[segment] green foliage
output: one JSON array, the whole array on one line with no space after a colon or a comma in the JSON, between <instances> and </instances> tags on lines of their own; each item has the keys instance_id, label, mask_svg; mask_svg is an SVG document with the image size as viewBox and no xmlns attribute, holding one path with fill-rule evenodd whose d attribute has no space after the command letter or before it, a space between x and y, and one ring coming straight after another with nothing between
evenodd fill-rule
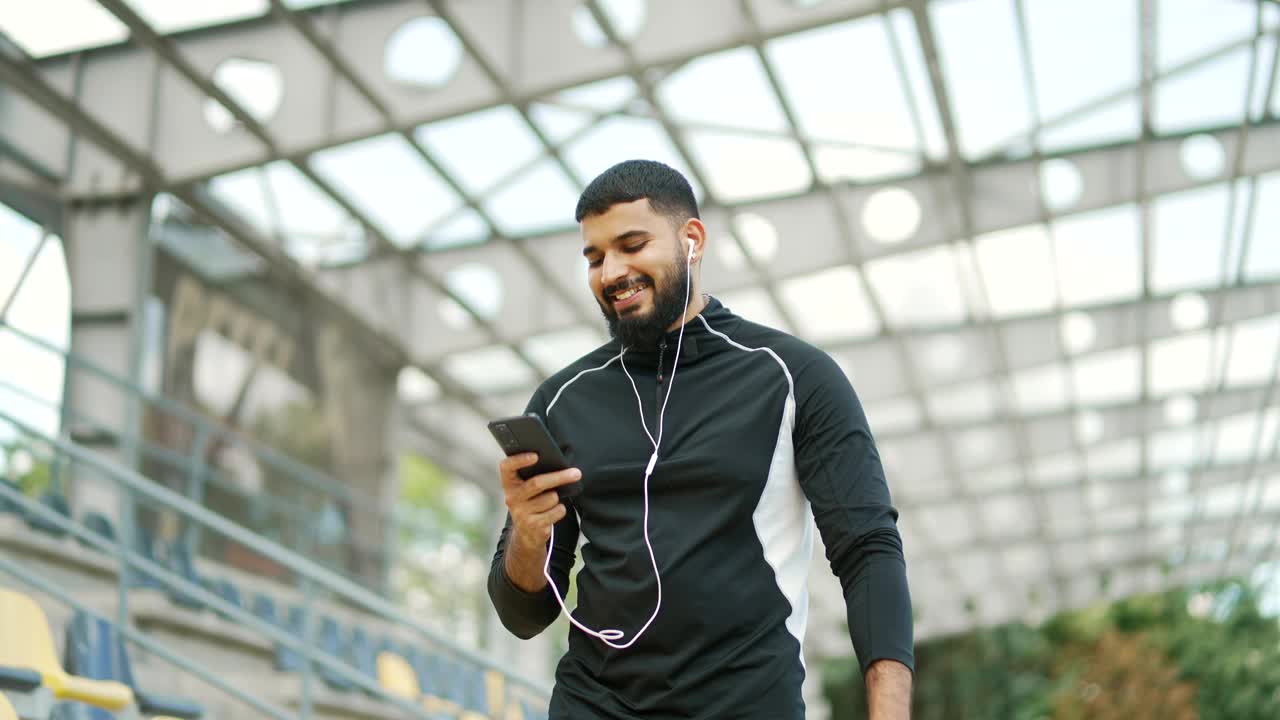
<instances>
[{"instance_id":1,"label":"green foliage","mask_svg":"<svg viewBox=\"0 0 1280 720\"><path fill-rule=\"evenodd\" d=\"M1280 717L1280 622L1259 612L1259 592L1247 583L1234 581L1201 588L1140 596L1057 615L1038 628L1015 624L934 640L918 645L913 714L916 720L998 718L1021 720L1120 717L1199 718L1203 720L1273 720ZM840 659L824 665L825 690L832 705L833 720L852 720L866 717L862 676L854 659Z\"/></svg>"},{"instance_id":2,"label":"green foliage","mask_svg":"<svg viewBox=\"0 0 1280 720\"><path fill-rule=\"evenodd\" d=\"M50 463L43 458L48 455L27 437L19 436L0 445L0 467L4 468L5 477L16 483L26 496L37 497L46 491L52 485L52 469ZM27 463L20 460L25 457L30 467L23 468L23 472L17 472L17 465Z\"/></svg>"}]
</instances>

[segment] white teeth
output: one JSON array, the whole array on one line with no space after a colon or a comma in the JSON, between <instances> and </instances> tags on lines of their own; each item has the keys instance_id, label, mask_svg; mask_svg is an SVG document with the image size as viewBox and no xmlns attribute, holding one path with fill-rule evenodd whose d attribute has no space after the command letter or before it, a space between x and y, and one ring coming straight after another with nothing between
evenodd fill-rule
<instances>
[{"instance_id":1,"label":"white teeth","mask_svg":"<svg viewBox=\"0 0 1280 720\"><path fill-rule=\"evenodd\" d=\"M644 286L636 286L615 295L614 297L615 301L623 301L633 296L642 290Z\"/></svg>"}]
</instances>

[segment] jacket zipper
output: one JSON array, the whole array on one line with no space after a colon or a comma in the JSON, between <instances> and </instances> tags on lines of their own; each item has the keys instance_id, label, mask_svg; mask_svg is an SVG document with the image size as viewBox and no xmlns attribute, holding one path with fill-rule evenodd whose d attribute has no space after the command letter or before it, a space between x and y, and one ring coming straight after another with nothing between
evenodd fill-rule
<instances>
[{"instance_id":1,"label":"jacket zipper","mask_svg":"<svg viewBox=\"0 0 1280 720\"><path fill-rule=\"evenodd\" d=\"M656 394L655 415L660 417L662 408L664 376L664 358L666 346L665 338L660 340L658 347L657 370L656 381Z\"/></svg>"}]
</instances>

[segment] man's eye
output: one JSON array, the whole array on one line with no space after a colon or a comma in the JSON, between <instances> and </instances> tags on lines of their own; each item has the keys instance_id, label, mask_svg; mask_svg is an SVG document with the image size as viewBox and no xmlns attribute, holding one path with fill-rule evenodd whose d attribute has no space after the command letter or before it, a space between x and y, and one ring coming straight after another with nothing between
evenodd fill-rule
<instances>
[{"instance_id":1,"label":"man's eye","mask_svg":"<svg viewBox=\"0 0 1280 720\"><path fill-rule=\"evenodd\" d=\"M593 268L602 265L602 258L596 258L594 259L588 259L588 266Z\"/></svg>"},{"instance_id":2,"label":"man's eye","mask_svg":"<svg viewBox=\"0 0 1280 720\"><path fill-rule=\"evenodd\" d=\"M624 251L628 253L634 253L638 252L644 248L647 243L639 243L641 244L632 245L624 247Z\"/></svg>"}]
</instances>

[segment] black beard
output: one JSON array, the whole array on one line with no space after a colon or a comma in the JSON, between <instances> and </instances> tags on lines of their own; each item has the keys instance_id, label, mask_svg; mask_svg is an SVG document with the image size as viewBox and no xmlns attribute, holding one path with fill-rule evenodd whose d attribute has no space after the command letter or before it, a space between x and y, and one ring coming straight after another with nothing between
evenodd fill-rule
<instances>
[{"instance_id":1,"label":"black beard","mask_svg":"<svg viewBox=\"0 0 1280 720\"><path fill-rule=\"evenodd\" d=\"M606 320L611 337L618 339L623 347L630 349L653 349L670 327L682 318L686 310L686 285L689 280L687 267L677 260L673 262L667 274L667 280L660 289L648 275L629 282L617 284L604 289L605 297L611 297L613 293L639 282L645 282L654 293L653 308L647 315L637 316L633 313L621 317L609 306L601 304L601 310Z\"/></svg>"}]
</instances>

